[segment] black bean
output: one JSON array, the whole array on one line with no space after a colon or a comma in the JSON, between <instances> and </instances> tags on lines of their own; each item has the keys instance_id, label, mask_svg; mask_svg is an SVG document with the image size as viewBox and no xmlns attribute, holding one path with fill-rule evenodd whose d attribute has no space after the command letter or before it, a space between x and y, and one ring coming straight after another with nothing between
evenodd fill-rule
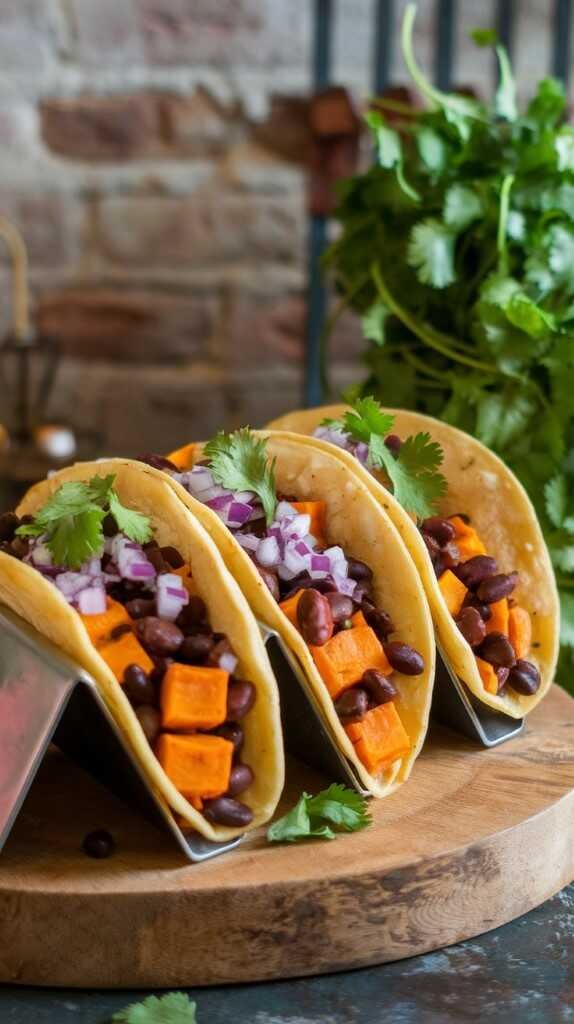
<instances>
[{"instance_id":1,"label":"black bean","mask_svg":"<svg viewBox=\"0 0 574 1024\"><path fill-rule=\"evenodd\" d=\"M16 530L20 524L20 520L16 514L12 512L6 512L0 515L0 541L11 541L14 537Z\"/></svg>"},{"instance_id":2,"label":"black bean","mask_svg":"<svg viewBox=\"0 0 574 1024\"><path fill-rule=\"evenodd\" d=\"M376 706L393 700L397 695L397 690L391 680L375 669L368 669L363 674L360 681L360 686L367 691L371 699Z\"/></svg>"},{"instance_id":3,"label":"black bean","mask_svg":"<svg viewBox=\"0 0 574 1024\"><path fill-rule=\"evenodd\" d=\"M536 666L530 662L523 659L519 659L510 671L508 679L508 685L521 695L529 696L537 692L540 686L541 679L540 674Z\"/></svg>"},{"instance_id":4,"label":"black bean","mask_svg":"<svg viewBox=\"0 0 574 1024\"><path fill-rule=\"evenodd\" d=\"M432 536L422 530L421 536L427 548L429 555L433 561L437 559L440 553L440 547L437 540Z\"/></svg>"},{"instance_id":5,"label":"black bean","mask_svg":"<svg viewBox=\"0 0 574 1024\"><path fill-rule=\"evenodd\" d=\"M204 805L204 814L207 819L213 823L230 827L244 827L250 824L253 819L253 813L251 809L241 802L226 796L223 796L212 800L206 801Z\"/></svg>"},{"instance_id":6,"label":"black bean","mask_svg":"<svg viewBox=\"0 0 574 1024\"><path fill-rule=\"evenodd\" d=\"M160 655L167 654L172 654L178 651L184 641L184 636L181 630L173 623L155 616L147 616L136 621L135 629L139 639L147 650Z\"/></svg>"},{"instance_id":7,"label":"black bean","mask_svg":"<svg viewBox=\"0 0 574 1024\"><path fill-rule=\"evenodd\" d=\"M459 615L455 620L458 628L467 642L473 647L481 643L486 634L486 626L478 610L470 606L463 607Z\"/></svg>"},{"instance_id":8,"label":"black bean","mask_svg":"<svg viewBox=\"0 0 574 1024\"><path fill-rule=\"evenodd\" d=\"M509 667L499 667L495 670L498 681L498 691L499 695L503 690L504 692L507 683L510 671Z\"/></svg>"},{"instance_id":9,"label":"black bean","mask_svg":"<svg viewBox=\"0 0 574 1024\"><path fill-rule=\"evenodd\" d=\"M211 650L207 657L206 663L208 666L219 667L221 657L224 655L234 655L233 647L227 638L221 634L213 634L217 641Z\"/></svg>"},{"instance_id":10,"label":"black bean","mask_svg":"<svg viewBox=\"0 0 574 1024\"><path fill-rule=\"evenodd\" d=\"M95 859L104 859L109 857L115 852L115 841L109 832L103 829L99 829L85 835L82 844L82 848L85 854Z\"/></svg>"},{"instance_id":11,"label":"black bean","mask_svg":"<svg viewBox=\"0 0 574 1024\"><path fill-rule=\"evenodd\" d=\"M111 538L117 535L118 531L118 527L116 521L114 517L110 512L105 517L102 524L103 532L105 537Z\"/></svg>"},{"instance_id":12,"label":"black bean","mask_svg":"<svg viewBox=\"0 0 574 1024\"><path fill-rule=\"evenodd\" d=\"M151 453L146 453L136 457L137 460L149 465L154 468L165 471L179 472L178 467L166 457Z\"/></svg>"},{"instance_id":13,"label":"black bean","mask_svg":"<svg viewBox=\"0 0 574 1024\"><path fill-rule=\"evenodd\" d=\"M358 581L353 593L353 601L360 606L364 600L372 602L373 600L372 581L365 579Z\"/></svg>"},{"instance_id":14,"label":"black bean","mask_svg":"<svg viewBox=\"0 0 574 1024\"><path fill-rule=\"evenodd\" d=\"M248 765L241 763L237 763L232 767L228 789L226 795L230 797L235 797L241 794L251 785L254 780L254 774L252 770Z\"/></svg>"},{"instance_id":15,"label":"black bean","mask_svg":"<svg viewBox=\"0 0 574 1024\"><path fill-rule=\"evenodd\" d=\"M269 569L261 567L254 560L254 564L265 585L275 600L279 601L281 596L280 593L280 587L277 575Z\"/></svg>"},{"instance_id":16,"label":"black bean","mask_svg":"<svg viewBox=\"0 0 574 1024\"><path fill-rule=\"evenodd\" d=\"M490 556L482 555L477 555L460 564L456 567L455 574L467 588L474 590L487 578L495 575L498 571L498 566L496 560Z\"/></svg>"},{"instance_id":17,"label":"black bean","mask_svg":"<svg viewBox=\"0 0 574 1024\"><path fill-rule=\"evenodd\" d=\"M438 516L434 516L426 519L422 522L421 527L422 532L434 538L438 544L441 549L455 539L456 533L454 525L446 518Z\"/></svg>"},{"instance_id":18,"label":"black bean","mask_svg":"<svg viewBox=\"0 0 574 1024\"><path fill-rule=\"evenodd\" d=\"M198 664L204 661L214 646L214 642L213 635L209 634L196 633L191 635L186 636L180 648L178 656L185 662L191 664Z\"/></svg>"},{"instance_id":19,"label":"black bean","mask_svg":"<svg viewBox=\"0 0 574 1024\"><path fill-rule=\"evenodd\" d=\"M254 684L249 681L232 678L228 685L227 704L227 720L240 721L251 710L255 702L256 696L256 690Z\"/></svg>"},{"instance_id":20,"label":"black bean","mask_svg":"<svg viewBox=\"0 0 574 1024\"><path fill-rule=\"evenodd\" d=\"M135 714L149 743L154 743L160 731L161 725L161 719L159 711L151 705L147 704L142 704L135 709Z\"/></svg>"},{"instance_id":21,"label":"black bean","mask_svg":"<svg viewBox=\"0 0 574 1024\"><path fill-rule=\"evenodd\" d=\"M335 710L339 718L344 721L361 720L367 712L369 703L368 695L365 689L358 687L353 687L346 690L334 703Z\"/></svg>"},{"instance_id":22,"label":"black bean","mask_svg":"<svg viewBox=\"0 0 574 1024\"><path fill-rule=\"evenodd\" d=\"M187 604L182 610L176 620L176 624L185 632L192 626L194 630L198 625L206 621L207 617L207 609L204 601L197 595L191 595Z\"/></svg>"},{"instance_id":23,"label":"black bean","mask_svg":"<svg viewBox=\"0 0 574 1024\"><path fill-rule=\"evenodd\" d=\"M518 573L514 572L509 574L499 574L488 577L481 582L476 591L479 600L487 604L492 604L497 602L510 595L517 585L519 578Z\"/></svg>"},{"instance_id":24,"label":"black bean","mask_svg":"<svg viewBox=\"0 0 574 1024\"><path fill-rule=\"evenodd\" d=\"M159 546L146 551L146 556L153 566L158 574L168 573L171 572L171 566L165 559Z\"/></svg>"},{"instance_id":25,"label":"black bean","mask_svg":"<svg viewBox=\"0 0 574 1024\"><path fill-rule=\"evenodd\" d=\"M227 722L213 730L213 734L223 737L233 743L234 749L234 755L238 754L243 746L244 738L243 730L239 724L235 722Z\"/></svg>"},{"instance_id":26,"label":"black bean","mask_svg":"<svg viewBox=\"0 0 574 1024\"><path fill-rule=\"evenodd\" d=\"M153 616L156 608L156 603L154 599L140 598L134 598L127 602L125 606L129 616L133 619L140 619L149 616Z\"/></svg>"},{"instance_id":27,"label":"black bean","mask_svg":"<svg viewBox=\"0 0 574 1024\"><path fill-rule=\"evenodd\" d=\"M384 444L395 457L396 458L400 451L402 444L401 438L395 434L388 434L384 440Z\"/></svg>"},{"instance_id":28,"label":"black bean","mask_svg":"<svg viewBox=\"0 0 574 1024\"><path fill-rule=\"evenodd\" d=\"M150 656L154 664L154 670L149 674L152 681L156 687L159 687L167 670L174 660L173 658L165 657L150 653Z\"/></svg>"},{"instance_id":29,"label":"black bean","mask_svg":"<svg viewBox=\"0 0 574 1024\"><path fill-rule=\"evenodd\" d=\"M496 631L487 635L478 649L478 656L495 667L504 667L511 668L516 662L515 655L512 645L506 636L502 633Z\"/></svg>"},{"instance_id":30,"label":"black bean","mask_svg":"<svg viewBox=\"0 0 574 1024\"><path fill-rule=\"evenodd\" d=\"M12 556L20 560L24 558L28 552L29 548L29 542L28 538L15 536L10 544L10 552Z\"/></svg>"},{"instance_id":31,"label":"black bean","mask_svg":"<svg viewBox=\"0 0 574 1024\"><path fill-rule=\"evenodd\" d=\"M174 546L164 546L160 548L162 556L172 569L179 569L185 564L184 560L179 551Z\"/></svg>"},{"instance_id":32,"label":"black bean","mask_svg":"<svg viewBox=\"0 0 574 1024\"><path fill-rule=\"evenodd\" d=\"M492 611L489 605L480 602L472 592L471 592L466 595L464 602L463 607L472 607L476 609L484 622L488 622L492 616Z\"/></svg>"},{"instance_id":33,"label":"black bean","mask_svg":"<svg viewBox=\"0 0 574 1024\"><path fill-rule=\"evenodd\" d=\"M326 598L329 604L333 621L336 625L348 619L353 615L354 609L354 605L352 599L341 593L335 591L326 594Z\"/></svg>"},{"instance_id":34,"label":"black bean","mask_svg":"<svg viewBox=\"0 0 574 1024\"><path fill-rule=\"evenodd\" d=\"M420 675L424 670L424 661L421 655L412 646L399 642L390 642L383 645L386 656L393 669L404 675Z\"/></svg>"},{"instance_id":35,"label":"black bean","mask_svg":"<svg viewBox=\"0 0 574 1024\"><path fill-rule=\"evenodd\" d=\"M123 680L123 686L124 692L131 704L135 707L146 704L154 706L157 702L157 693L155 685L148 674L138 664L129 664L125 670Z\"/></svg>"},{"instance_id":36,"label":"black bean","mask_svg":"<svg viewBox=\"0 0 574 1024\"><path fill-rule=\"evenodd\" d=\"M365 600L362 602L361 609L367 623L374 631L379 639L384 640L394 631L394 625L390 616L384 611L376 608L372 603Z\"/></svg>"},{"instance_id":37,"label":"black bean","mask_svg":"<svg viewBox=\"0 0 574 1024\"><path fill-rule=\"evenodd\" d=\"M327 578L314 580L308 576L303 576L290 581L282 599L285 600L295 594L302 589L315 589L324 594L333 593L337 592L337 587L333 580Z\"/></svg>"},{"instance_id":38,"label":"black bean","mask_svg":"<svg viewBox=\"0 0 574 1024\"><path fill-rule=\"evenodd\" d=\"M351 558L347 558L347 570L349 578L358 581L367 580L371 580L373 576L373 571L365 562Z\"/></svg>"},{"instance_id":39,"label":"black bean","mask_svg":"<svg viewBox=\"0 0 574 1024\"><path fill-rule=\"evenodd\" d=\"M333 619L330 606L327 597L315 589L306 589L302 594L297 605L297 621L304 639L310 645L322 646L333 636Z\"/></svg>"},{"instance_id":40,"label":"black bean","mask_svg":"<svg viewBox=\"0 0 574 1024\"><path fill-rule=\"evenodd\" d=\"M130 623L120 623L114 627L110 632L110 640L116 640L127 633L132 632L132 627Z\"/></svg>"}]
</instances>

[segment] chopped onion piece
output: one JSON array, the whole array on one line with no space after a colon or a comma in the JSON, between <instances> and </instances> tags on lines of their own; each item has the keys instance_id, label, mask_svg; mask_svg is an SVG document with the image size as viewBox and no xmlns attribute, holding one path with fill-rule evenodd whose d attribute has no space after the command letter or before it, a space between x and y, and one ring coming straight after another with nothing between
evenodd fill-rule
<instances>
[{"instance_id":1,"label":"chopped onion piece","mask_svg":"<svg viewBox=\"0 0 574 1024\"><path fill-rule=\"evenodd\" d=\"M324 554L315 554L311 556L311 571L322 571L328 573L331 571L331 562L328 556Z\"/></svg>"},{"instance_id":2,"label":"chopped onion piece","mask_svg":"<svg viewBox=\"0 0 574 1024\"><path fill-rule=\"evenodd\" d=\"M319 439L330 443L347 450L350 450L350 440L348 435L342 431L330 426L318 426L313 432L313 436Z\"/></svg>"},{"instance_id":3,"label":"chopped onion piece","mask_svg":"<svg viewBox=\"0 0 574 1024\"><path fill-rule=\"evenodd\" d=\"M221 669L229 673L233 673L238 663L238 659L231 651L226 651L220 656L218 664Z\"/></svg>"},{"instance_id":4,"label":"chopped onion piece","mask_svg":"<svg viewBox=\"0 0 574 1024\"><path fill-rule=\"evenodd\" d=\"M276 521L280 521L286 517L292 517L296 515L296 511L290 503L285 501L280 501L277 506L275 513L275 517Z\"/></svg>"},{"instance_id":5,"label":"chopped onion piece","mask_svg":"<svg viewBox=\"0 0 574 1024\"><path fill-rule=\"evenodd\" d=\"M186 590L181 587L181 578L177 575L173 573L162 573L157 578L157 588L156 601L157 613L159 617L173 622L178 616L184 606L188 604L189 596ZM172 592L176 590L178 596Z\"/></svg>"},{"instance_id":6,"label":"chopped onion piece","mask_svg":"<svg viewBox=\"0 0 574 1024\"><path fill-rule=\"evenodd\" d=\"M278 540L274 537L270 536L261 540L258 544L256 554L257 560L262 567L269 567L278 564L281 558Z\"/></svg>"},{"instance_id":7,"label":"chopped onion piece","mask_svg":"<svg viewBox=\"0 0 574 1024\"><path fill-rule=\"evenodd\" d=\"M107 605L105 590L103 586L93 586L82 590L76 595L76 599L78 610L82 615L103 614L106 610Z\"/></svg>"},{"instance_id":8,"label":"chopped onion piece","mask_svg":"<svg viewBox=\"0 0 574 1024\"><path fill-rule=\"evenodd\" d=\"M250 518L252 514L252 507L250 504L233 500L229 506L227 513L227 520L229 525L244 525Z\"/></svg>"},{"instance_id":9,"label":"chopped onion piece","mask_svg":"<svg viewBox=\"0 0 574 1024\"><path fill-rule=\"evenodd\" d=\"M251 534L236 533L235 537L240 546L247 550L254 551L258 549L261 539Z\"/></svg>"}]
</instances>

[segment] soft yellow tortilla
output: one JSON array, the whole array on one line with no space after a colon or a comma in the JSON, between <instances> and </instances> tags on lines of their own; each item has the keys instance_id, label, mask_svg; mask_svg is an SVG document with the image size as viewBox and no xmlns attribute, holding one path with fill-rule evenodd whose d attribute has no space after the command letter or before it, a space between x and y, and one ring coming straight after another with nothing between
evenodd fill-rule
<instances>
[{"instance_id":1,"label":"soft yellow tortilla","mask_svg":"<svg viewBox=\"0 0 574 1024\"><path fill-rule=\"evenodd\" d=\"M523 696L510 691L503 695L491 695L483 686L472 650L459 631L443 599L426 546L415 524L385 487L349 453L328 443L327 447L365 483L397 527L417 566L429 600L439 640L455 672L482 702L515 718L523 717L537 705L552 684L559 650L560 610L554 572L534 508L524 488L502 460L470 435L422 414L400 410L387 409L395 416L394 432L402 438L425 430L442 447L444 454L443 472L448 482L448 492L437 509L438 514L467 513L482 538L489 554L495 557L502 572L519 571L521 581L513 596L531 614L533 643L529 659L539 667L541 684L536 695ZM348 408L341 404L316 409L293 412L272 422L270 428L292 430L310 436L324 418L339 419ZM325 443L307 436L307 444L323 447Z\"/></svg>"},{"instance_id":2,"label":"soft yellow tortilla","mask_svg":"<svg viewBox=\"0 0 574 1024\"><path fill-rule=\"evenodd\" d=\"M300 634L283 613L263 582L252 561L213 511L189 495L183 487L166 475L174 490L214 539L227 565L248 598L255 615L280 634L298 658L337 744L354 766L365 788L380 798L407 779L424 740L428 724L435 665L435 649L430 612L418 575L398 532L364 483L348 471L329 446L312 447L295 434L258 432L258 436L266 437L269 457L276 460L275 472L278 491L301 500L325 500L327 507L327 539L330 545L339 544L349 556L366 562L373 570L376 602L390 614L397 630L397 637L416 648L424 658L425 670L420 676L409 677L394 673L393 680L398 689L397 709L411 742L410 753L376 776L371 775L360 761L335 711L331 697ZM196 461L202 457L199 444L194 454Z\"/></svg>"},{"instance_id":3,"label":"soft yellow tortilla","mask_svg":"<svg viewBox=\"0 0 574 1024\"><path fill-rule=\"evenodd\" d=\"M173 545L190 564L197 592L205 601L213 629L227 635L239 660L238 675L253 682L257 691L256 703L242 723L245 735L242 759L254 769L255 781L243 797L255 814L249 830L266 822L273 814L284 784L284 760L278 694L275 681L257 623L238 585L227 570L216 546L197 520L166 485L165 475L140 463L113 459L75 465L34 486L25 496L17 511L19 515L34 514L55 490L65 482L115 474L114 486L122 502L151 518L154 536L161 546ZM128 739L151 784L171 808L207 839L219 841L234 837L246 830L213 825L180 794L163 770L148 743L133 710L115 676L92 644L79 614L71 607L53 584L43 578L36 570L8 555L0 553L0 599L88 672L97 683L108 707Z\"/></svg>"}]
</instances>

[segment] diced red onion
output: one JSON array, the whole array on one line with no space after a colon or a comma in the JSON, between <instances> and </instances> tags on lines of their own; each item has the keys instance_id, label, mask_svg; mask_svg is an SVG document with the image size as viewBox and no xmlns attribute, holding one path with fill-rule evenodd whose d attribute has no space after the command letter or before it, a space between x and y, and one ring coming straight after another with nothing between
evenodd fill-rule
<instances>
[{"instance_id":1,"label":"diced red onion","mask_svg":"<svg viewBox=\"0 0 574 1024\"><path fill-rule=\"evenodd\" d=\"M227 519L229 525L244 525L250 518L253 510L251 505L244 502L232 501L227 511Z\"/></svg>"},{"instance_id":2,"label":"diced red onion","mask_svg":"<svg viewBox=\"0 0 574 1024\"><path fill-rule=\"evenodd\" d=\"M180 483L193 495L203 500L203 495L215 486L212 474L208 467L202 466L198 466L180 476Z\"/></svg>"},{"instance_id":3,"label":"diced red onion","mask_svg":"<svg viewBox=\"0 0 574 1024\"><path fill-rule=\"evenodd\" d=\"M180 577L172 573L162 573L157 578L157 588L156 601L157 613L159 617L173 622L178 616L184 606L188 604L189 596L188 591L181 587L181 581ZM178 597L172 592L177 591Z\"/></svg>"},{"instance_id":4,"label":"diced red onion","mask_svg":"<svg viewBox=\"0 0 574 1024\"><path fill-rule=\"evenodd\" d=\"M214 511L221 511L226 509L232 502L232 497L231 493L225 493L223 494L219 494L209 498L203 499L205 504Z\"/></svg>"},{"instance_id":5,"label":"diced red onion","mask_svg":"<svg viewBox=\"0 0 574 1024\"><path fill-rule=\"evenodd\" d=\"M352 597L354 593L357 584L356 581L344 576L335 575L333 578L339 592L345 596Z\"/></svg>"},{"instance_id":6,"label":"diced red onion","mask_svg":"<svg viewBox=\"0 0 574 1024\"><path fill-rule=\"evenodd\" d=\"M231 651L225 651L220 657L218 662L219 668L229 673L233 673L238 663L238 659Z\"/></svg>"},{"instance_id":7,"label":"diced red onion","mask_svg":"<svg viewBox=\"0 0 574 1024\"><path fill-rule=\"evenodd\" d=\"M209 505L212 500L219 498L225 498L229 502L231 501L233 496L231 492L218 485L215 485L201 492L197 497L204 503Z\"/></svg>"},{"instance_id":8,"label":"diced red onion","mask_svg":"<svg viewBox=\"0 0 574 1024\"><path fill-rule=\"evenodd\" d=\"M309 514L305 513L301 513L295 515L289 526L290 533L295 535L298 538L302 538L309 534L311 525L311 518Z\"/></svg>"},{"instance_id":9,"label":"diced red onion","mask_svg":"<svg viewBox=\"0 0 574 1024\"><path fill-rule=\"evenodd\" d=\"M269 567L278 564L281 557L278 541L275 537L270 536L261 540L257 547L257 560L262 567Z\"/></svg>"},{"instance_id":10,"label":"diced red onion","mask_svg":"<svg viewBox=\"0 0 574 1024\"><path fill-rule=\"evenodd\" d=\"M106 594L103 586L93 586L82 590L77 594L75 599L79 612L84 615L103 614L106 610Z\"/></svg>"},{"instance_id":11,"label":"diced red onion","mask_svg":"<svg viewBox=\"0 0 574 1024\"><path fill-rule=\"evenodd\" d=\"M344 449L348 449L350 444L348 435L343 431L331 426L319 426L313 431L313 436L319 439L330 443Z\"/></svg>"},{"instance_id":12,"label":"diced red onion","mask_svg":"<svg viewBox=\"0 0 574 1024\"><path fill-rule=\"evenodd\" d=\"M124 579L135 581L143 579L153 579L156 575L156 571L152 564L147 558L141 546L129 541L122 534L114 538L112 549L112 557L117 565L120 576Z\"/></svg>"},{"instance_id":13,"label":"diced red onion","mask_svg":"<svg viewBox=\"0 0 574 1024\"><path fill-rule=\"evenodd\" d=\"M280 579L284 581L289 581L300 575L300 571L292 571L285 566L284 564L280 564L277 569L277 573Z\"/></svg>"},{"instance_id":14,"label":"diced red onion","mask_svg":"<svg viewBox=\"0 0 574 1024\"><path fill-rule=\"evenodd\" d=\"M46 544L42 542L39 542L35 544L30 553L30 559L36 567L51 567L53 564L52 556Z\"/></svg>"},{"instance_id":15,"label":"diced red onion","mask_svg":"<svg viewBox=\"0 0 574 1024\"><path fill-rule=\"evenodd\" d=\"M323 571L327 573L331 571L331 563L329 557L323 554L311 555L311 571Z\"/></svg>"},{"instance_id":16,"label":"diced red onion","mask_svg":"<svg viewBox=\"0 0 574 1024\"><path fill-rule=\"evenodd\" d=\"M286 517L292 517L296 515L296 511L290 503L285 501L280 501L277 506L275 513L275 520L280 521Z\"/></svg>"},{"instance_id":17,"label":"diced red onion","mask_svg":"<svg viewBox=\"0 0 574 1024\"><path fill-rule=\"evenodd\" d=\"M356 458L364 465L366 465L368 460L369 450L368 445L364 442L358 442L355 447L354 453Z\"/></svg>"},{"instance_id":18,"label":"diced red onion","mask_svg":"<svg viewBox=\"0 0 574 1024\"><path fill-rule=\"evenodd\" d=\"M153 565L148 562L134 562L129 566L129 571L132 576L128 578L140 579L149 578L154 578L156 575L156 571Z\"/></svg>"},{"instance_id":19,"label":"diced red onion","mask_svg":"<svg viewBox=\"0 0 574 1024\"><path fill-rule=\"evenodd\" d=\"M246 550L255 551L258 549L260 542L259 538L251 534L236 533L235 537L238 543Z\"/></svg>"},{"instance_id":20,"label":"diced red onion","mask_svg":"<svg viewBox=\"0 0 574 1024\"><path fill-rule=\"evenodd\" d=\"M89 587L92 581L90 576L84 573L71 571L67 572L61 572L55 579L55 584L67 600L71 602L76 595L81 591Z\"/></svg>"}]
</instances>

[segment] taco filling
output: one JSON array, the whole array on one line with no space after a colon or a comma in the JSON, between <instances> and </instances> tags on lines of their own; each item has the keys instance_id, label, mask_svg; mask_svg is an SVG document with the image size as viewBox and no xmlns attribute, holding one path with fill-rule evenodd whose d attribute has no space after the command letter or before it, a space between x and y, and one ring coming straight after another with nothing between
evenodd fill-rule
<instances>
[{"instance_id":1,"label":"taco filling","mask_svg":"<svg viewBox=\"0 0 574 1024\"><path fill-rule=\"evenodd\" d=\"M504 695L508 688L521 695L532 697L540 688L541 676L537 667L529 658L532 642L532 629L529 612L514 601L512 596L520 581L519 572L501 573L495 559L490 555L466 511L446 517L424 514L430 512L435 501L444 494L446 483L437 468L440 464L439 447L432 458L433 445L428 434L421 434L402 440L392 429L394 416L383 411L372 398L357 401L353 410L345 414L342 419L325 421L314 429L312 436L335 445L350 453L369 471L385 475L387 485L416 522L429 553L443 599L460 632L472 649L484 688L489 694ZM416 474L423 488L407 491L407 472ZM425 446L430 457L415 462L415 453L424 451Z\"/></svg>"},{"instance_id":2,"label":"taco filling","mask_svg":"<svg viewBox=\"0 0 574 1024\"><path fill-rule=\"evenodd\" d=\"M234 827L248 826L254 815L243 796L255 780L253 768L241 760L243 733L241 722L255 704L255 684L236 675L238 660L226 635L212 630L205 603L196 591L192 567L173 546L158 546L147 517L123 506L113 488L114 476L63 484L33 517L6 513L0 517L0 550L32 567L58 590L81 618L93 646L115 675L165 773L180 793L213 824Z\"/></svg>"},{"instance_id":3,"label":"taco filling","mask_svg":"<svg viewBox=\"0 0 574 1024\"><path fill-rule=\"evenodd\" d=\"M166 459L156 456L142 457L156 467L164 469L193 497L215 512L250 558L274 599L304 640L333 703L334 709L362 764L373 776L409 753L411 743L396 707L397 689L393 681L393 673L417 677L426 670L421 653L400 640L400 624L394 624L384 608L377 606L373 593L373 571L367 563L351 558L341 546L328 544L327 502L309 497L304 502L276 491L272 464L265 454L265 442L244 429L231 436L221 434L203 448L205 458L188 469L181 469L193 461L193 446L187 446ZM251 480L257 480L256 488L240 487L249 480L240 478L238 468L240 450L251 468Z\"/></svg>"}]
</instances>

